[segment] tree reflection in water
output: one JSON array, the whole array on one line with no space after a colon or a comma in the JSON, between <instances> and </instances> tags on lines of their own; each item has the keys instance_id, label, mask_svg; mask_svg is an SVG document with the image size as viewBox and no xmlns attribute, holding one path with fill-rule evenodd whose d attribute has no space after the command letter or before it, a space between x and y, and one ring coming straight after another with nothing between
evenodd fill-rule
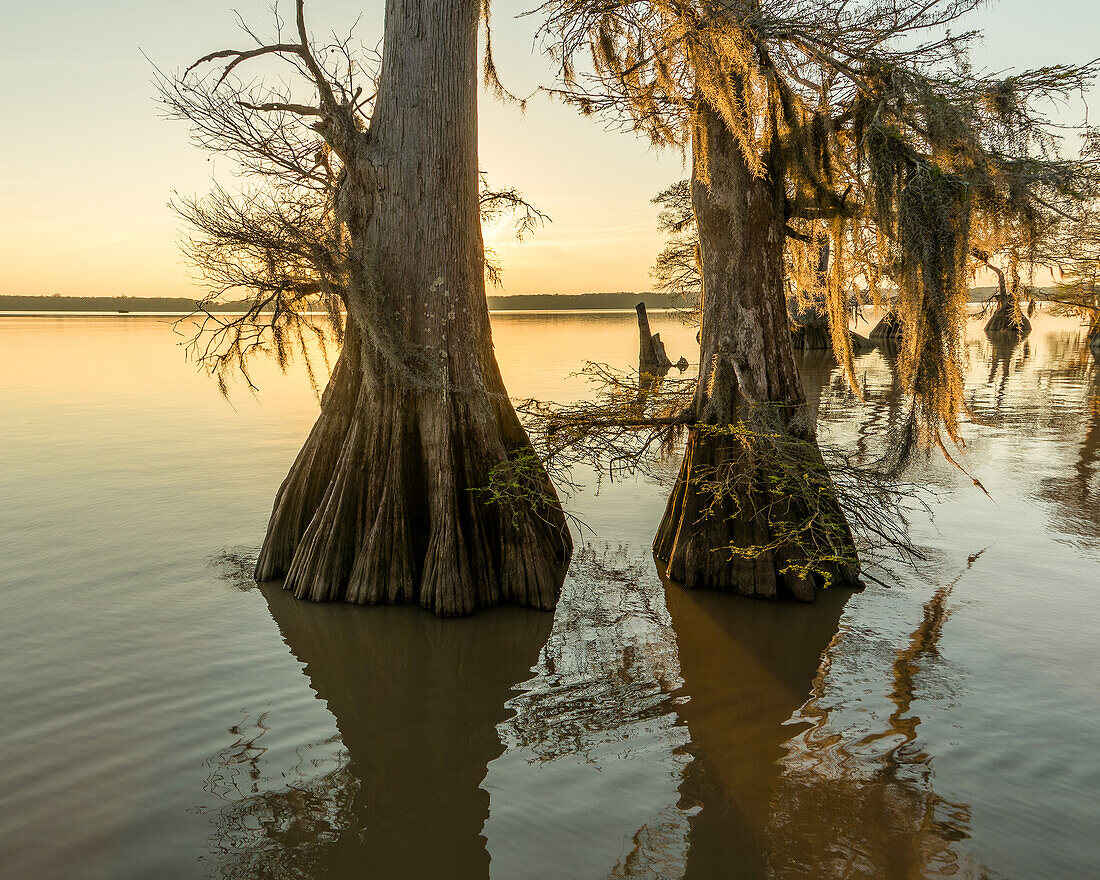
<instances>
[{"instance_id":1,"label":"tree reflection in water","mask_svg":"<svg viewBox=\"0 0 1100 880\"><path fill-rule=\"evenodd\" d=\"M322 858L320 851L354 828L354 799L361 783L349 767L349 757L338 736L300 749L297 762L287 770L268 766L265 757L266 713L252 719L249 715L228 731L236 740L206 761L210 770L202 786L221 806L200 808L212 818L211 854L205 858L208 876L232 880L299 878L314 876Z\"/></svg>"},{"instance_id":2,"label":"tree reflection in water","mask_svg":"<svg viewBox=\"0 0 1100 880\"><path fill-rule=\"evenodd\" d=\"M354 609L303 604L277 591L265 592L273 617L340 732L285 758L289 743L302 741L264 716L246 718L231 731L233 743L213 758L206 789L222 803L209 814L214 832L210 874L230 878L350 877L593 878L834 878L982 876L969 851L969 809L936 793L932 757L922 742L917 705L954 690L957 674L936 651L951 610L952 584L935 589L919 614L909 589L867 591L841 629L847 593L829 590L815 606L756 602L659 583L650 560L637 547L579 552L555 616L501 608L465 621L439 621L417 609ZM1066 451L1026 496L1044 502L1067 537L1100 535L1097 475L1100 459L1100 385L1096 366L1075 334L1033 334L1029 357L977 341L978 361L967 399L976 420L984 423L973 444L1055 438ZM808 396L841 440L870 457L907 409L889 374L889 352L862 357L866 404L840 386L834 364L821 358L802 363ZM951 482L954 472L918 462L922 480Z\"/></svg>"},{"instance_id":3,"label":"tree reflection in water","mask_svg":"<svg viewBox=\"0 0 1100 880\"><path fill-rule=\"evenodd\" d=\"M1053 401L1047 406L1060 416L1053 427L1065 440L1078 439L1077 456L1070 469L1050 475L1043 482L1038 494L1042 500L1051 506L1054 520L1072 543L1089 542L1100 538L1100 481L1097 477L1100 460L1100 365L1085 346L1084 334L1067 334L1068 338L1054 340L1049 366L1040 372L1039 379L1049 388L1066 389L1070 394L1068 402ZM1083 392L1080 398L1074 393L1079 386Z\"/></svg>"},{"instance_id":4,"label":"tree reflection in water","mask_svg":"<svg viewBox=\"0 0 1100 880\"><path fill-rule=\"evenodd\" d=\"M771 602L737 598L710 591L687 590L669 583L666 587L667 605L678 644L683 688L676 694L684 699L677 709L691 733L687 750L692 758L681 783L682 803L700 808L691 820L691 841L685 877L764 877L771 794L784 744L790 733L785 723L806 699L825 650L835 634L851 590L826 589L813 604Z\"/></svg>"},{"instance_id":5,"label":"tree reflection in water","mask_svg":"<svg viewBox=\"0 0 1100 880\"><path fill-rule=\"evenodd\" d=\"M678 808L677 784L688 758L681 751L688 733L677 718L672 693L681 684L676 639L651 560L624 549L594 549L590 544L577 553L556 613L553 630L530 680L523 683L509 706L516 714L498 727L507 752L490 766L485 785L491 795L491 816L485 831L492 858L492 876L511 880L558 877L676 877L685 859L689 813ZM514 808L521 803L537 805L535 811Z\"/></svg>"},{"instance_id":6,"label":"tree reflection in water","mask_svg":"<svg viewBox=\"0 0 1100 880\"><path fill-rule=\"evenodd\" d=\"M502 752L495 727L503 720L513 684L527 675L551 629L551 614L508 607L487 610L464 620L441 620L415 607L360 608L298 601L275 585L261 588L286 643L301 663L317 698L325 702L339 731L339 739L305 748L294 768L266 767L264 737L272 737L261 722L236 730L236 743L215 757L207 790L230 800L210 818L215 831L210 875L221 878L319 878L332 877L485 878L490 864L481 830L488 813L488 794L481 787L487 764Z\"/></svg>"},{"instance_id":7,"label":"tree reflection in water","mask_svg":"<svg viewBox=\"0 0 1100 880\"><path fill-rule=\"evenodd\" d=\"M847 674L867 662L866 646L856 633L841 634L827 652L810 697L794 719L810 726L789 741L773 796L768 832L768 877L777 880L800 878L901 878L986 877L984 870L958 843L969 838L969 807L945 800L934 791L932 757L921 749L917 736L920 717L911 712L920 687L927 687L939 661L937 646L950 611L948 598L963 574L937 589L923 607L921 621L892 659L889 672L888 716L877 730L875 716L857 695L850 705L830 692L830 674L838 665L847 665ZM981 555L981 551L968 559L967 570Z\"/></svg>"}]
</instances>

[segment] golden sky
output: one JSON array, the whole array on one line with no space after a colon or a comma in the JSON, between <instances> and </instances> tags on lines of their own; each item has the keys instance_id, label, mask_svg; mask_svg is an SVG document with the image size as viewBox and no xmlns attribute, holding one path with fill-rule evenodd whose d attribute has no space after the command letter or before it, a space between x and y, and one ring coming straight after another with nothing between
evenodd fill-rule
<instances>
[{"instance_id":1,"label":"golden sky","mask_svg":"<svg viewBox=\"0 0 1100 880\"><path fill-rule=\"evenodd\" d=\"M212 174L231 184L229 161L209 158L189 144L184 125L162 119L153 98L152 69L142 51L167 71L180 68L209 50L243 44L232 9L265 34L270 26L270 0L189 0L185 3L143 0L39 0L4 11L5 49L0 58L6 121L0 143L0 294L195 296L202 291L176 249L180 223L166 205L173 192L192 193L208 190ZM480 162L496 186L515 186L554 221L518 246L507 226L486 230L486 242L504 261L504 293L568 293L649 289L648 270L661 245L650 197L684 173L679 154L657 154L641 141L542 97L531 101L525 115L483 93L480 103ZM1002 0L973 17L972 24L987 32L977 65L995 70L1065 61L1086 61L1100 50L1100 3L1095 0ZM535 0L494 2L494 49L503 80L517 95L551 80L553 64L531 44L537 17L513 18L537 4ZM308 0L306 9L313 33L344 32L361 15L355 35L369 47L381 38L383 0Z\"/></svg>"}]
</instances>

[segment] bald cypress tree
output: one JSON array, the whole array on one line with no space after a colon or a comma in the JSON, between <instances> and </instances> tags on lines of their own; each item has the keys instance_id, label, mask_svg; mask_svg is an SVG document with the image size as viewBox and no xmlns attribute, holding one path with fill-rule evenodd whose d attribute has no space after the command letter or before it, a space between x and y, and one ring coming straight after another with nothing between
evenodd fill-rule
<instances>
[{"instance_id":1,"label":"bald cypress tree","mask_svg":"<svg viewBox=\"0 0 1100 880\"><path fill-rule=\"evenodd\" d=\"M997 79L974 74L965 57L974 32L952 29L979 0L901 0L889 4L846 0L718 2L554 0L546 4L551 50L561 63L560 95L587 113L609 113L656 144L691 152L691 201L698 231L702 286L700 376L696 394L682 422L689 427L685 457L653 547L670 577L685 583L765 596L787 593L809 600L823 583L854 583L859 562L848 524L820 455L793 358L786 302L789 293L809 292L823 304L841 369L855 380L847 318L849 292L856 286L895 311L903 336L897 372L914 403L898 444L958 442L968 282L975 248L991 254L1015 238L1026 239L1095 188L1088 166L1061 159L1039 104L1081 88L1093 76L1093 66L1055 66ZM829 273L819 271L823 243L831 252ZM1022 240L1013 253L1029 256Z\"/></svg>"},{"instance_id":2,"label":"bald cypress tree","mask_svg":"<svg viewBox=\"0 0 1100 880\"><path fill-rule=\"evenodd\" d=\"M320 300L333 319L341 349L322 399L320 416L278 493L255 574L259 581L285 577L285 588L304 599L361 603L418 602L441 616L461 615L502 602L551 609L556 602L572 547L560 502L507 396L493 352L485 293L477 156L478 0L387 0L384 45L376 80L357 85L360 70L346 40L314 48L307 33L302 0L297 0L294 34L245 50L223 49L204 56L192 69L218 65L217 78L189 73L164 89L169 107L192 123L199 143L234 155L261 185L261 191L199 207L198 262L225 287L238 283L257 292L257 306L245 321L213 328L215 364L242 364L248 354L267 347L285 361L288 344L308 338L313 324L302 315ZM240 67L262 58L282 61L292 87L246 86L234 78Z\"/></svg>"}]
</instances>

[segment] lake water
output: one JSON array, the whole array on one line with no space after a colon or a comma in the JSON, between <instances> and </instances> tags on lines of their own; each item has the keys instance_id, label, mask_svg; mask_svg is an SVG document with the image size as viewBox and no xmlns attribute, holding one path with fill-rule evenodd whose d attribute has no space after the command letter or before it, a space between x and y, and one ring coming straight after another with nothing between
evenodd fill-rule
<instances>
[{"instance_id":1,"label":"lake water","mask_svg":"<svg viewBox=\"0 0 1100 880\"><path fill-rule=\"evenodd\" d=\"M256 398L238 388L228 404L185 360L170 326L161 317L0 317L0 875L12 878L501 878L1083 878L1100 865L1100 378L1076 323L1040 314L1026 344L994 348L975 325L970 337L966 466L990 494L937 457L914 464L911 478L936 489L934 522L916 520L913 531L930 562L856 594L829 592L814 606L757 601L663 585L647 552L668 491L658 479L602 482L569 502L591 527L554 615L506 608L442 622L420 609L308 605L248 579L275 492L317 413L305 375L260 368ZM497 355L511 393L566 401L587 391L574 373L587 358L629 368L638 350L633 313L494 315ZM878 351L857 359L865 399L852 395L826 357L807 357L802 372L825 437L851 449L869 446L900 409L889 389L889 362ZM694 332L670 316L651 316L672 357L693 356Z\"/></svg>"}]
</instances>

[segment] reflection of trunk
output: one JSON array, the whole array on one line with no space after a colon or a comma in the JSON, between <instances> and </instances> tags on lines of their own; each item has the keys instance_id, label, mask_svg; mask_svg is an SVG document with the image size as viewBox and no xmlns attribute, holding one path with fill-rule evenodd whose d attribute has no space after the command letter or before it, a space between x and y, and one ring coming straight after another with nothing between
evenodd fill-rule
<instances>
[{"instance_id":1,"label":"reflection of trunk","mask_svg":"<svg viewBox=\"0 0 1100 880\"><path fill-rule=\"evenodd\" d=\"M488 764L503 751L495 727L509 715L504 703L512 696L512 685L526 678L552 628L551 616L513 608L496 609L461 624L444 622L410 609L345 609L299 603L275 586L263 588L270 610L288 646L303 666L310 685L334 717L350 762L349 771L359 782L348 811L348 829L318 828L322 838L300 841L317 851L304 877L485 878L490 866L481 829L488 815L489 795L480 788Z\"/></svg>"},{"instance_id":2,"label":"reflection of trunk","mask_svg":"<svg viewBox=\"0 0 1100 880\"><path fill-rule=\"evenodd\" d=\"M667 373L668 369L660 370L655 373L639 369L638 393L636 399L636 403L639 413L643 414L651 396L660 390L664 377Z\"/></svg>"},{"instance_id":3,"label":"reflection of trunk","mask_svg":"<svg viewBox=\"0 0 1100 880\"><path fill-rule=\"evenodd\" d=\"M779 173L767 178L754 177L738 145L716 112L701 104L693 137L693 198L699 231L703 284L700 375L694 406L698 424L691 429L683 463L654 543L655 554L669 577L690 587L708 587L773 598L784 589L802 599L813 600L818 576L812 572L799 576L788 567L806 563L800 547L775 538L773 513L789 521L810 521L810 529L826 528L809 519L799 497L772 498L758 460L728 428L763 418L804 443L820 463L814 429L805 411L805 398L794 364L784 292L784 196ZM834 496L826 499L827 516L840 536L837 555L854 554L850 534ZM734 491L715 492L710 486L717 477ZM731 555L729 547L752 548L749 556ZM842 582L853 578L847 567L836 572Z\"/></svg>"},{"instance_id":4,"label":"reflection of trunk","mask_svg":"<svg viewBox=\"0 0 1100 880\"><path fill-rule=\"evenodd\" d=\"M1098 327L1089 340L1089 347L1092 354L1098 359L1100 359L1100 327Z\"/></svg>"},{"instance_id":5,"label":"reflection of trunk","mask_svg":"<svg viewBox=\"0 0 1100 880\"><path fill-rule=\"evenodd\" d=\"M572 546L560 504L509 401L493 354L484 287L478 193L476 77L478 3L473 0L429 0L412 6L388 0L384 56L375 114L358 156L343 175L337 207L355 245L365 243L366 261L353 267L348 292L349 332L345 351L327 390L320 418L278 495L257 570L259 581L286 575L286 587L302 598L362 603L418 602L442 615L464 614L505 600L546 609L555 603ZM516 510L486 503L477 489L489 486L497 475L525 488Z\"/></svg>"},{"instance_id":6,"label":"reflection of trunk","mask_svg":"<svg viewBox=\"0 0 1100 880\"><path fill-rule=\"evenodd\" d=\"M1016 351L1020 346L1020 337L1013 333L989 333L990 347L990 369L987 383L991 386L995 386L995 395L994 402L995 412L1000 414L1002 410L1009 380L1012 369L1012 360ZM1000 377L998 382L998 372Z\"/></svg>"},{"instance_id":7,"label":"reflection of trunk","mask_svg":"<svg viewBox=\"0 0 1100 880\"><path fill-rule=\"evenodd\" d=\"M769 819L771 791L785 743L792 729L784 724L808 697L823 653L836 632L849 591L840 589L826 591L814 606L723 601L721 597L668 584L665 597L676 635L685 700L677 708L692 738L687 750L693 757L680 790L685 802L700 804L701 810L693 817L687 877L764 877L765 833Z\"/></svg>"}]
</instances>

